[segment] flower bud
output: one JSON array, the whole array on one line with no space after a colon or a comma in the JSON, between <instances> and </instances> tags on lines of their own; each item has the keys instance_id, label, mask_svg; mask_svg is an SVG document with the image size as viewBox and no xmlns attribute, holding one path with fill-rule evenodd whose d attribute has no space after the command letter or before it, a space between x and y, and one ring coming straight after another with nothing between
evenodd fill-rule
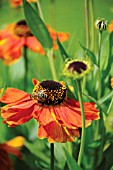
<instances>
[{"instance_id":1,"label":"flower bud","mask_svg":"<svg viewBox=\"0 0 113 170\"><path fill-rule=\"evenodd\" d=\"M75 79L79 79L81 78L90 72L91 69L92 71L92 66L90 61L89 60L85 60L77 59L75 60L67 61L64 67L63 71L63 75L69 77L71 77Z\"/></svg>"},{"instance_id":2,"label":"flower bud","mask_svg":"<svg viewBox=\"0 0 113 170\"><path fill-rule=\"evenodd\" d=\"M103 31L105 31L107 28L107 20L103 18L98 18L95 22L95 26L98 30Z\"/></svg>"}]
</instances>

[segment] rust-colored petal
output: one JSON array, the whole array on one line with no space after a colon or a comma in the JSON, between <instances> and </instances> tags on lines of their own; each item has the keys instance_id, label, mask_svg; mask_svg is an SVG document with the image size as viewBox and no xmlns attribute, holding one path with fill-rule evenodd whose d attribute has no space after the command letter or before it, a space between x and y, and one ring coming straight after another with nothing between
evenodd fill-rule
<instances>
[{"instance_id":1,"label":"rust-colored petal","mask_svg":"<svg viewBox=\"0 0 113 170\"><path fill-rule=\"evenodd\" d=\"M40 54L45 54L44 49L43 50L42 46L38 40L33 36L29 37L27 37L26 42L26 46L33 51L34 51Z\"/></svg>"},{"instance_id":2,"label":"rust-colored petal","mask_svg":"<svg viewBox=\"0 0 113 170\"><path fill-rule=\"evenodd\" d=\"M13 154L13 155L18 157L21 158L22 158L22 154L21 154L20 150L14 147L10 146L6 144L0 144L0 151L1 149L7 152L8 153Z\"/></svg>"},{"instance_id":3,"label":"rust-colored petal","mask_svg":"<svg viewBox=\"0 0 113 170\"><path fill-rule=\"evenodd\" d=\"M51 122L45 126L40 125L39 129L38 130L38 137L42 139L44 138L48 138L48 140L50 143L59 142L65 142L69 141L72 142L74 141L74 137L79 137L79 131L76 129L69 129L65 128L61 125L58 123L54 121L52 122Z\"/></svg>"},{"instance_id":4,"label":"rust-colored petal","mask_svg":"<svg viewBox=\"0 0 113 170\"><path fill-rule=\"evenodd\" d=\"M32 114L34 111L35 106L35 102L33 100L29 100L25 102L18 102L13 104L15 105L11 104L7 105L3 107L2 106L1 113L2 118L4 118L4 123L6 123L10 126L8 127L12 127L17 126L24 123L28 121L32 118Z\"/></svg>"},{"instance_id":5,"label":"rust-colored petal","mask_svg":"<svg viewBox=\"0 0 113 170\"><path fill-rule=\"evenodd\" d=\"M38 122L42 125L46 125L51 122L55 120L51 113L50 108L47 106L41 106L43 107L39 107L39 108L35 113L34 111L33 116L36 120L37 119Z\"/></svg>"},{"instance_id":6,"label":"rust-colored petal","mask_svg":"<svg viewBox=\"0 0 113 170\"><path fill-rule=\"evenodd\" d=\"M95 103L91 102L84 102L84 108L85 116L87 120L96 120L100 118L99 116L99 112L98 109L96 109ZM73 99L67 99L67 101L65 103L67 106L68 107L72 109L76 112L81 115L80 103L77 101Z\"/></svg>"},{"instance_id":7,"label":"rust-colored petal","mask_svg":"<svg viewBox=\"0 0 113 170\"><path fill-rule=\"evenodd\" d=\"M32 82L34 86L40 82L35 78L32 78Z\"/></svg>"},{"instance_id":8,"label":"rust-colored petal","mask_svg":"<svg viewBox=\"0 0 113 170\"><path fill-rule=\"evenodd\" d=\"M30 99L30 95L27 93L21 90L14 88L7 88L5 93L0 99L0 101L7 104L16 102L21 100L22 101Z\"/></svg>"},{"instance_id":9,"label":"rust-colored petal","mask_svg":"<svg viewBox=\"0 0 113 170\"><path fill-rule=\"evenodd\" d=\"M16 8L17 7L21 5L22 5L22 0L9 0L9 2L11 6L12 7Z\"/></svg>"},{"instance_id":10,"label":"rust-colored petal","mask_svg":"<svg viewBox=\"0 0 113 170\"><path fill-rule=\"evenodd\" d=\"M0 170L13 170L13 163L8 154L6 151L0 148Z\"/></svg>"},{"instance_id":11,"label":"rust-colored petal","mask_svg":"<svg viewBox=\"0 0 113 170\"><path fill-rule=\"evenodd\" d=\"M68 127L69 128L75 128L82 127L82 118L80 114L77 113L79 112L72 110L74 109L72 109L65 105L65 102L64 104L60 105L62 106L54 107L54 112L57 118L58 122L64 126ZM91 121L90 120L86 120L86 128L89 124L90 126Z\"/></svg>"}]
</instances>

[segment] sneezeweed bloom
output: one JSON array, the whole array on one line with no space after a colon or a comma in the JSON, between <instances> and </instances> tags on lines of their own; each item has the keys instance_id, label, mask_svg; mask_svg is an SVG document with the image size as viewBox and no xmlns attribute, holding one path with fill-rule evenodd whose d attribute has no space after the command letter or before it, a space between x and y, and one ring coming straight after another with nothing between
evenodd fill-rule
<instances>
[{"instance_id":1,"label":"sneezeweed bloom","mask_svg":"<svg viewBox=\"0 0 113 170\"><path fill-rule=\"evenodd\" d=\"M86 75L87 74L92 70L92 66L90 61L89 60L75 59L76 60L72 60L66 61L63 71L63 75L68 77L72 77L74 79L79 79Z\"/></svg>"},{"instance_id":2,"label":"sneezeweed bloom","mask_svg":"<svg viewBox=\"0 0 113 170\"><path fill-rule=\"evenodd\" d=\"M113 32L113 22L112 20L108 26L108 30L109 32Z\"/></svg>"},{"instance_id":3,"label":"sneezeweed bloom","mask_svg":"<svg viewBox=\"0 0 113 170\"><path fill-rule=\"evenodd\" d=\"M79 131L78 129L82 127L81 115L81 111L79 102L73 99L68 98L67 93L67 89L64 83L65 82L58 82L51 80L46 80L41 82L37 81L39 80L33 79L34 88L32 93L30 94L27 93L21 90L13 88L8 88L7 87L6 92L1 98L1 102L5 103L8 105L2 107L1 111L1 115L4 120L3 122L9 126L10 127L14 127L24 123L28 121L32 118L34 118L38 121L39 125L38 132L38 137L42 139L47 138L50 143L57 142L66 142L68 141L73 142L75 137L79 137L80 136ZM84 109L86 120L86 127L87 127L91 124L92 120L96 120L99 119L99 111L95 108L95 103L91 102L84 102Z\"/></svg>"},{"instance_id":4,"label":"sneezeweed bloom","mask_svg":"<svg viewBox=\"0 0 113 170\"><path fill-rule=\"evenodd\" d=\"M113 89L113 78L111 78L111 86Z\"/></svg>"},{"instance_id":5,"label":"sneezeweed bloom","mask_svg":"<svg viewBox=\"0 0 113 170\"><path fill-rule=\"evenodd\" d=\"M10 64L20 58L22 50L23 47L25 46L32 50L32 51L36 52L40 54L45 54L45 52L42 46L38 40L34 37L29 28L25 20L22 20L16 23L11 24L6 27L5 30L0 31L0 58L3 59L6 64ZM56 34L54 30L49 26L47 26L48 30L50 33L50 35L53 40L53 49L55 49L55 51L58 47L56 44ZM61 42L62 42L66 41L69 37L69 34L67 33L58 32L58 37Z\"/></svg>"},{"instance_id":6,"label":"sneezeweed bloom","mask_svg":"<svg viewBox=\"0 0 113 170\"><path fill-rule=\"evenodd\" d=\"M22 5L22 0L9 0L9 2L11 6L11 7L15 8ZM32 2L37 2L37 0L27 0L25 1Z\"/></svg>"},{"instance_id":7,"label":"sneezeweed bloom","mask_svg":"<svg viewBox=\"0 0 113 170\"><path fill-rule=\"evenodd\" d=\"M20 150L18 149L24 146L24 143L25 139L21 136L17 136L19 137L16 137L4 143L0 144L0 170L12 170L13 168L13 163L9 156L9 154L11 154L20 158L22 158L22 155Z\"/></svg>"},{"instance_id":8,"label":"sneezeweed bloom","mask_svg":"<svg viewBox=\"0 0 113 170\"><path fill-rule=\"evenodd\" d=\"M105 31L107 28L107 20L104 18L99 18L95 21L95 25L96 29L98 29L100 31Z\"/></svg>"}]
</instances>

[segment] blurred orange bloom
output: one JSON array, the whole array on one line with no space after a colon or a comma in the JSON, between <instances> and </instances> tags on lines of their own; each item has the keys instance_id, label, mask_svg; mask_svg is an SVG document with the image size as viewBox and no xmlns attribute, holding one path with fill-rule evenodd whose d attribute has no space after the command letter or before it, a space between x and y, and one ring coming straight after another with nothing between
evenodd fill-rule
<instances>
[{"instance_id":1,"label":"blurred orange bloom","mask_svg":"<svg viewBox=\"0 0 113 170\"><path fill-rule=\"evenodd\" d=\"M111 21L111 22L108 26L108 31L111 32L113 31L113 21Z\"/></svg>"},{"instance_id":2,"label":"blurred orange bloom","mask_svg":"<svg viewBox=\"0 0 113 170\"><path fill-rule=\"evenodd\" d=\"M13 7L15 8L22 5L22 0L9 0L9 2L12 8ZM37 2L37 0L26 0L29 2Z\"/></svg>"},{"instance_id":3,"label":"blurred orange bloom","mask_svg":"<svg viewBox=\"0 0 113 170\"><path fill-rule=\"evenodd\" d=\"M45 54L44 50L42 46L38 40L34 37L29 28L27 25L25 20L23 20L16 23L15 23L8 25L5 29L0 31L0 58L3 59L6 64L10 64L18 59L21 55L22 47L26 46L33 51L34 51L40 54ZM50 35L53 40L53 47L55 51L58 48L56 44L56 32L49 26L47 26L48 30L50 33ZM67 33L58 32L58 37L61 42L62 42L66 41L69 37L69 34Z\"/></svg>"},{"instance_id":4,"label":"blurred orange bloom","mask_svg":"<svg viewBox=\"0 0 113 170\"><path fill-rule=\"evenodd\" d=\"M12 170L13 168L13 163L8 154L13 154L14 156L18 156L16 157L22 158L22 155L19 149L18 148L22 147L24 145L24 141L25 141L23 137L21 136L17 136L19 137L16 137L12 139L11 140L4 143L0 144L0 170Z\"/></svg>"},{"instance_id":5,"label":"blurred orange bloom","mask_svg":"<svg viewBox=\"0 0 113 170\"><path fill-rule=\"evenodd\" d=\"M111 86L113 89L113 78L111 78Z\"/></svg>"},{"instance_id":6,"label":"blurred orange bloom","mask_svg":"<svg viewBox=\"0 0 113 170\"><path fill-rule=\"evenodd\" d=\"M79 102L73 99L68 98L67 95L67 90L65 85L64 82L58 82L51 80L46 80L41 82L37 81L39 80L33 79L34 88L32 94L29 94L21 90L13 88L8 88L6 89L6 93L2 96L0 101L7 104L7 105L2 107L1 111L1 115L4 120L3 122L9 126L10 127L14 127L24 123L28 121L32 118L35 118L38 122L40 126L39 125L38 132L38 137L42 139L47 137L49 142L65 142L69 141L72 142L74 141L74 137L78 137L80 136L78 128L82 128L82 122L81 111ZM86 127L90 125L92 121L92 120L96 120L99 119L99 112L95 107L95 103L91 102L84 102L84 106L86 121Z\"/></svg>"}]
</instances>

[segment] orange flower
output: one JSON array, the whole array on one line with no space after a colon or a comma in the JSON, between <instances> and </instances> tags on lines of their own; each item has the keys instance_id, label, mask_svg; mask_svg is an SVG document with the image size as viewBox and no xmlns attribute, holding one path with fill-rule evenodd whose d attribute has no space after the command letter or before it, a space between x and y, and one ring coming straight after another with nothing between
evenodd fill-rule
<instances>
[{"instance_id":1,"label":"orange flower","mask_svg":"<svg viewBox=\"0 0 113 170\"><path fill-rule=\"evenodd\" d=\"M29 94L21 90L20 90L13 88L7 88L6 92L1 98L1 102L5 103L8 105L2 107L1 111L1 115L4 119L4 123L7 123L9 127L14 127L18 125L22 124L28 121L32 118L35 118L38 122L40 126L39 125L38 132L38 137L42 139L47 137L49 142L61 142L74 141L74 137L79 137L79 132L78 128L81 128L82 124L81 111L79 102L73 99L67 98L67 91L66 87L63 82L57 82L52 80L48 80L40 82L35 79L33 79L34 88L32 94ZM99 113L97 109L95 108L95 104L91 102L84 102L84 106L86 121L86 127L90 125L92 120L95 120L99 119Z\"/></svg>"},{"instance_id":2,"label":"orange flower","mask_svg":"<svg viewBox=\"0 0 113 170\"><path fill-rule=\"evenodd\" d=\"M8 154L9 154L9 153L14 155L20 158L22 158L22 155L18 148L18 147L22 147L24 144L24 138L20 136L19 136L15 138L14 138L9 141L5 142L7 143L0 144L0 170L8 170L6 169L11 170L13 169L13 163Z\"/></svg>"},{"instance_id":3,"label":"orange flower","mask_svg":"<svg viewBox=\"0 0 113 170\"><path fill-rule=\"evenodd\" d=\"M113 21L111 21L111 22L108 26L108 31L111 32L113 31Z\"/></svg>"},{"instance_id":4,"label":"orange flower","mask_svg":"<svg viewBox=\"0 0 113 170\"><path fill-rule=\"evenodd\" d=\"M0 58L4 60L6 64L10 64L15 61L19 58L20 58L23 45L24 46L26 46L33 51L34 51L40 54L45 54L44 50L42 47L42 46L38 40L34 37L29 28L27 25L25 20L23 20L16 23L11 24L6 27L5 30L0 31ZM56 41L56 32L49 26L47 26L48 29L50 33L50 35L53 40L53 48L56 49L58 48L55 41ZM59 32L58 35L60 41L62 42L66 41L69 37L69 35L70 34L66 33Z\"/></svg>"},{"instance_id":5,"label":"orange flower","mask_svg":"<svg viewBox=\"0 0 113 170\"><path fill-rule=\"evenodd\" d=\"M22 0L9 0L9 2L12 8L13 7L15 8L22 5Z\"/></svg>"},{"instance_id":6,"label":"orange flower","mask_svg":"<svg viewBox=\"0 0 113 170\"><path fill-rule=\"evenodd\" d=\"M113 89L113 78L111 78L111 86Z\"/></svg>"},{"instance_id":7,"label":"orange flower","mask_svg":"<svg viewBox=\"0 0 113 170\"><path fill-rule=\"evenodd\" d=\"M9 0L9 2L12 8L13 7L15 8L22 5L22 0ZM37 0L26 0L29 2L37 2Z\"/></svg>"}]
</instances>

